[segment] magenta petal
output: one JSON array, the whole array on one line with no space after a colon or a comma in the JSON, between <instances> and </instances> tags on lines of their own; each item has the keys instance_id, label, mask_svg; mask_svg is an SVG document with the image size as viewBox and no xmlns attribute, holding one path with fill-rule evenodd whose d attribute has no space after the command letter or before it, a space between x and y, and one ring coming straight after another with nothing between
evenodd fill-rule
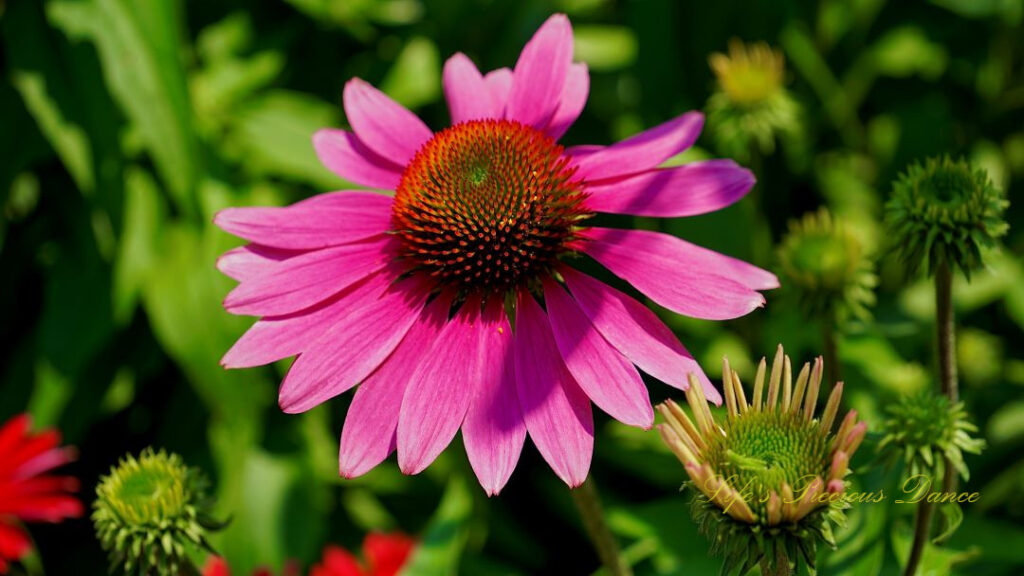
<instances>
[{"instance_id":1,"label":"magenta petal","mask_svg":"<svg viewBox=\"0 0 1024 576\"><path fill-rule=\"evenodd\" d=\"M400 166L406 166L415 154L433 135L430 129L414 114L366 82L355 77L346 84L343 94L344 108L349 122L361 142L381 156Z\"/></svg>"},{"instance_id":2,"label":"magenta petal","mask_svg":"<svg viewBox=\"0 0 1024 576\"><path fill-rule=\"evenodd\" d=\"M589 182L642 172L657 166L670 157L692 146L701 132L704 120L703 114L697 112L688 112L676 118L592 154L589 154L578 160L579 174Z\"/></svg>"},{"instance_id":3,"label":"magenta petal","mask_svg":"<svg viewBox=\"0 0 1024 576\"><path fill-rule=\"evenodd\" d=\"M462 424L477 387L482 381L501 377L501 365L485 365L484 331L478 299L469 299L437 336L435 343L412 374L401 407L397 436L399 468L406 474L417 474L427 467L449 444Z\"/></svg>"},{"instance_id":4,"label":"magenta petal","mask_svg":"<svg viewBox=\"0 0 1024 576\"><path fill-rule=\"evenodd\" d=\"M607 180L587 186L587 207L592 211L657 217L684 217L712 212L730 205L745 196L756 182L753 174L730 160L709 160L666 169L659 169L619 179Z\"/></svg>"},{"instance_id":5,"label":"magenta petal","mask_svg":"<svg viewBox=\"0 0 1024 576\"><path fill-rule=\"evenodd\" d=\"M353 478L364 474L388 457L395 448L400 407L411 372L420 361L447 321L452 298L442 296L427 305L404 338L391 354L357 389L347 414L341 434L339 454L339 473L346 478Z\"/></svg>"},{"instance_id":6,"label":"magenta petal","mask_svg":"<svg viewBox=\"0 0 1024 576\"><path fill-rule=\"evenodd\" d=\"M554 139L559 139L578 118L585 106L589 92L589 74L586 64L578 63L571 66L560 100L560 103L546 131Z\"/></svg>"},{"instance_id":7,"label":"magenta petal","mask_svg":"<svg viewBox=\"0 0 1024 576\"><path fill-rule=\"evenodd\" d=\"M514 369L513 344L513 333L504 313L502 299L492 298L488 303L484 313L483 349L485 366L489 367L477 387L462 427L463 438L470 463L481 485L489 496L497 495L509 479L519 459L526 436L526 429L518 402Z\"/></svg>"},{"instance_id":8,"label":"magenta petal","mask_svg":"<svg viewBox=\"0 0 1024 576\"><path fill-rule=\"evenodd\" d=\"M484 77L485 83L491 95L492 100L495 106L495 110L498 118L504 118L505 111L511 90L513 81L513 74L511 70L507 68L500 68L487 73Z\"/></svg>"},{"instance_id":9,"label":"magenta petal","mask_svg":"<svg viewBox=\"0 0 1024 576\"><path fill-rule=\"evenodd\" d=\"M228 251L218 258L216 265L217 269L228 277L238 281L245 281L273 270L273 265L281 261L305 253L302 251L279 249L253 244L248 244Z\"/></svg>"},{"instance_id":10,"label":"magenta petal","mask_svg":"<svg viewBox=\"0 0 1024 576\"><path fill-rule=\"evenodd\" d=\"M685 349L672 332L648 307L606 284L568 267L561 267L559 270L576 302L607 341L641 369L656 378L683 391L689 388L687 374L694 373L703 386L706 396L717 404L721 403L721 397L691 354Z\"/></svg>"},{"instance_id":11,"label":"magenta petal","mask_svg":"<svg viewBox=\"0 0 1024 576\"><path fill-rule=\"evenodd\" d=\"M349 243L384 233L390 228L392 197L381 194L364 191L342 191L318 195L287 207L244 207L223 209L215 215L214 224L231 234L262 245L285 249L308 250Z\"/></svg>"},{"instance_id":12,"label":"magenta petal","mask_svg":"<svg viewBox=\"0 0 1024 576\"><path fill-rule=\"evenodd\" d=\"M313 135L313 145L317 155L323 165L339 176L354 183L379 189L392 190L396 189L399 183L403 168L378 155L365 146L352 132L336 129L321 129Z\"/></svg>"},{"instance_id":13,"label":"magenta petal","mask_svg":"<svg viewBox=\"0 0 1024 576\"><path fill-rule=\"evenodd\" d=\"M265 317L255 323L232 347L220 361L225 368L244 368L268 364L300 353L307 349L329 329L354 311L375 303L397 274L384 271L359 282L331 298L309 309L289 315Z\"/></svg>"},{"instance_id":14,"label":"magenta petal","mask_svg":"<svg viewBox=\"0 0 1024 576\"><path fill-rule=\"evenodd\" d=\"M419 278L413 277L392 285L375 301L353 311L330 327L295 360L281 385L279 392L279 405L285 413L300 413L346 391L367 377L386 359L402 340L418 317L430 290Z\"/></svg>"},{"instance_id":15,"label":"magenta petal","mask_svg":"<svg viewBox=\"0 0 1024 576\"><path fill-rule=\"evenodd\" d=\"M613 417L623 423L648 429L653 425L654 414L647 390L637 369L597 331L575 301L553 279L545 279L543 287L548 316L556 344L567 367L583 390L596 405Z\"/></svg>"},{"instance_id":16,"label":"magenta petal","mask_svg":"<svg viewBox=\"0 0 1024 576\"><path fill-rule=\"evenodd\" d=\"M453 125L466 121L493 118L500 117L500 112L491 97L491 93L485 82L483 77L475 65L465 54L457 53L448 59L444 67L443 76L444 89Z\"/></svg>"},{"instance_id":17,"label":"magenta petal","mask_svg":"<svg viewBox=\"0 0 1024 576\"><path fill-rule=\"evenodd\" d=\"M515 66L512 86L506 110L506 118L541 129L545 128L558 108L572 61L573 41L571 24L565 15L557 14L550 17L539 29L523 49Z\"/></svg>"},{"instance_id":18,"label":"magenta petal","mask_svg":"<svg viewBox=\"0 0 1024 576\"><path fill-rule=\"evenodd\" d=\"M523 290L518 295L515 340L515 369L518 397L528 432L541 455L559 477L570 487L578 486L587 478L593 450L593 420L589 399L566 367L560 355L549 324L544 312L527 291Z\"/></svg>"},{"instance_id":19,"label":"magenta petal","mask_svg":"<svg viewBox=\"0 0 1024 576\"><path fill-rule=\"evenodd\" d=\"M692 317L715 320L732 319L746 314L764 304L764 297L744 282L751 281L757 285L764 284L767 277L775 278L771 274L744 263L744 270L728 261L720 254L718 259L707 257L706 251L673 236L652 231L591 228L583 235L590 240L582 244L583 251L661 305L680 314Z\"/></svg>"},{"instance_id":20,"label":"magenta petal","mask_svg":"<svg viewBox=\"0 0 1024 576\"><path fill-rule=\"evenodd\" d=\"M306 253L277 263L267 272L244 281L228 294L224 301L225 310L233 314L264 316L273 316L287 314L307 308L332 296L348 286L383 268L395 257L389 247L398 241L392 236L381 235L361 242L332 247Z\"/></svg>"}]
</instances>

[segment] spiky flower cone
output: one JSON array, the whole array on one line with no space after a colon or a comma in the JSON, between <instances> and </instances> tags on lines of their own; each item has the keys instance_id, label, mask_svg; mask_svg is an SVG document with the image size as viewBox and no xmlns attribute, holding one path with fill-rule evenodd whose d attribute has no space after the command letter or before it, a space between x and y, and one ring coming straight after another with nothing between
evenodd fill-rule
<instances>
[{"instance_id":1,"label":"spiky flower cone","mask_svg":"<svg viewBox=\"0 0 1024 576\"><path fill-rule=\"evenodd\" d=\"M892 232L894 245L910 271L914 271L924 263L931 274L944 262L951 269L959 268L969 277L971 271L983 265L983 249L994 246L996 239L1006 234L1008 227L1003 217L1008 202L1002 193L994 187L985 171L973 169L964 159L954 160L947 158L930 159L923 164L912 164L894 184L891 197L886 206L886 218Z\"/></svg>"},{"instance_id":2,"label":"spiky flower cone","mask_svg":"<svg viewBox=\"0 0 1024 576\"><path fill-rule=\"evenodd\" d=\"M709 64L717 79L719 88L708 101L707 109L709 129L724 152L741 160L746 158L755 145L763 155L773 152L777 134L796 132L799 127L801 111L799 106L784 88L785 70L783 55L764 43L746 45L737 39L730 41L728 54L716 53L709 58Z\"/></svg>"},{"instance_id":3,"label":"spiky flower cone","mask_svg":"<svg viewBox=\"0 0 1024 576\"><path fill-rule=\"evenodd\" d=\"M752 396L749 402L738 377L725 359L723 374L727 417L716 422L700 387L692 384L686 394L693 419L671 399L657 408L666 421L657 426L665 442L682 462L696 492L692 509L698 525L712 542L712 553L725 555L724 573L744 574L759 563L767 573L778 574L796 570L802 561L813 572L818 541L835 546L831 526L843 523L845 477L849 472L849 461L865 436L867 426L852 409L833 431L843 386L839 382L830 394L823 413L815 414L824 367L821 358L803 366L794 386L790 360L779 345L765 389L766 363L763 358L759 366Z\"/></svg>"},{"instance_id":4,"label":"spiky flower cone","mask_svg":"<svg viewBox=\"0 0 1024 576\"><path fill-rule=\"evenodd\" d=\"M804 312L811 317L835 313L841 320L847 317L866 318L870 316L869 309L875 302L874 288L877 284L874 268L861 243L842 223L831 215L824 207L790 223L788 232L777 251L782 272L790 280L786 285L797 298Z\"/></svg>"},{"instance_id":5,"label":"spiky flower cone","mask_svg":"<svg viewBox=\"0 0 1024 576\"><path fill-rule=\"evenodd\" d=\"M888 409L890 416L885 425L885 434L877 450L890 453L893 457L902 458L910 476L922 474L938 479L946 476L946 463L950 464L964 480L969 480L969 470L964 461L963 453L979 454L985 446L985 441L970 436L979 429L969 421L965 406L961 401L951 405L947 397L929 392L906 396Z\"/></svg>"},{"instance_id":6,"label":"spiky flower cone","mask_svg":"<svg viewBox=\"0 0 1024 576\"><path fill-rule=\"evenodd\" d=\"M207 533L223 528L225 523L214 521L209 512L213 501L206 495L207 481L197 469L188 468L178 455L146 449L137 458L128 454L99 484L92 518L101 544L109 553L113 568L121 567L125 574L172 576L198 573L189 556L200 550L212 551L207 541Z\"/></svg>"}]
</instances>

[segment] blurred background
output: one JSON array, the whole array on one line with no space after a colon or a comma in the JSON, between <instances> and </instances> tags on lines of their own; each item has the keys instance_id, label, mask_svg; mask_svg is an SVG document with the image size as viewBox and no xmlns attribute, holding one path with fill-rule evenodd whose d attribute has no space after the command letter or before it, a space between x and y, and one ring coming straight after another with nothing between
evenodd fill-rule
<instances>
[{"instance_id":1,"label":"blurred background","mask_svg":"<svg viewBox=\"0 0 1024 576\"><path fill-rule=\"evenodd\" d=\"M522 45L551 12L568 12L576 33L576 58L590 65L592 86L588 106L562 142L608 144L691 109L729 108L708 59L732 40L769 43L785 61L777 87L785 105L761 125L722 115L680 161L730 155L753 169L760 181L747 199L716 214L662 222L640 218L633 225L675 233L694 242L778 271L777 247L790 221L825 205L846 224L876 264L879 281L873 315L841 322L837 346L848 400L877 431L886 405L905 392L934 386L934 295L927 279L911 277L888 255L881 211L895 177L912 161L946 153L966 157L1008 194L1010 232L987 270L955 284L963 397L988 446L983 455L967 457L973 473L964 489L982 493L949 544L926 554L928 573L1022 574L1024 569L1024 205L1016 191L1024 182L1024 8L1023 0L871 0L678 2L665 0L0 0L0 421L27 410L39 425L58 427L81 454L69 470L83 479L82 498L91 503L96 479L124 454L152 445L175 451L213 477L221 512L234 520L213 542L239 575L261 564L278 569L290 558L307 567L329 542L356 549L368 530L400 530L422 539L436 574L591 574L598 566L565 489L530 444L501 497L488 499L472 479L459 441L420 477L403 477L392 459L363 478L346 482L337 477L338 436L350 393L301 416L283 415L276 406L276 386L287 365L227 372L217 362L252 320L228 315L219 304L234 283L214 270L216 256L240 242L211 226L212 214L228 205L285 204L325 191L352 187L319 165L309 139L317 128L344 125L340 96L346 79L361 76L419 114L436 130L449 122L439 82L444 58L463 50L484 70L513 65ZM654 433L627 428L600 414L593 469L615 529L640 574L716 574L720 561L709 558L678 491L685 473ZM784 281L763 309L742 320L714 324L661 313L714 378L724 353L747 380L758 360L781 342L800 363L822 351L822 329L804 316ZM888 502L854 507L838 553L822 555L822 574L895 574L909 547L913 508ZM107 564L87 519L32 528L45 574L103 574ZM871 444L863 453L864 489L896 488L899 470L872 466ZM652 401L667 398L672 389L651 381Z\"/></svg>"}]
</instances>

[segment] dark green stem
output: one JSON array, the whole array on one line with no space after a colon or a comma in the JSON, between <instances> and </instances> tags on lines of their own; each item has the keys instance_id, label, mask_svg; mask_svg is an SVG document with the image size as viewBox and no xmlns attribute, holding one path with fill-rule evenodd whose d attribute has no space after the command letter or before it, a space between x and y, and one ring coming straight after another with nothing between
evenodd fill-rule
<instances>
[{"instance_id":1,"label":"dark green stem","mask_svg":"<svg viewBox=\"0 0 1024 576\"><path fill-rule=\"evenodd\" d=\"M596 550L601 561L611 576L632 576L632 571L622 554L616 540L607 523L596 487L590 476L577 488L570 491L581 516L584 526L589 537Z\"/></svg>"},{"instance_id":2,"label":"dark green stem","mask_svg":"<svg viewBox=\"0 0 1024 576\"><path fill-rule=\"evenodd\" d=\"M829 311L822 322L822 338L824 366L826 374L826 381L831 386L842 379L840 362L838 353L837 336L837 324L835 311Z\"/></svg>"},{"instance_id":3,"label":"dark green stem","mask_svg":"<svg viewBox=\"0 0 1024 576\"><path fill-rule=\"evenodd\" d=\"M940 381L942 393L948 397L951 407L959 401L959 394L956 358L954 314L952 299L952 271L947 262L943 261L937 268L935 277L936 289L937 336ZM957 479L957 472L950 461L946 458L945 467L945 475L943 479L943 492L948 493L956 489Z\"/></svg>"},{"instance_id":4,"label":"dark green stem","mask_svg":"<svg viewBox=\"0 0 1024 576\"><path fill-rule=\"evenodd\" d=\"M766 555L762 557L759 564L762 576L790 576L792 573L789 562L789 559L784 548L780 546L777 550L774 561Z\"/></svg>"},{"instance_id":5,"label":"dark green stem","mask_svg":"<svg viewBox=\"0 0 1024 576\"><path fill-rule=\"evenodd\" d=\"M910 554L904 573L903 571L904 576L914 576L920 563L925 546L930 536L930 528L934 509L934 505L925 498L919 502L916 514L914 536Z\"/></svg>"}]
</instances>

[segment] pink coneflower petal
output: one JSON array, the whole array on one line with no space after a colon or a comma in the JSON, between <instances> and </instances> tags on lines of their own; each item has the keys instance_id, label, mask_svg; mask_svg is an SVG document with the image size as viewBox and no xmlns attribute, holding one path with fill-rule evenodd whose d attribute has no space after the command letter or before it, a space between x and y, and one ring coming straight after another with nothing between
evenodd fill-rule
<instances>
[{"instance_id":1,"label":"pink coneflower petal","mask_svg":"<svg viewBox=\"0 0 1024 576\"><path fill-rule=\"evenodd\" d=\"M244 368L268 364L300 353L311 345L320 335L353 312L374 304L398 275L384 271L359 282L327 300L309 309L289 315L264 317L255 323L222 358L221 363L225 368Z\"/></svg>"},{"instance_id":2,"label":"pink coneflower petal","mask_svg":"<svg viewBox=\"0 0 1024 576\"><path fill-rule=\"evenodd\" d=\"M443 326L447 323L452 295L444 293L426 307L395 350L357 389L345 419L340 441L339 458L339 470L342 477L351 478L364 474L388 457L396 449L396 435L400 409L407 384L410 367L419 363Z\"/></svg>"},{"instance_id":3,"label":"pink coneflower petal","mask_svg":"<svg viewBox=\"0 0 1024 576\"><path fill-rule=\"evenodd\" d=\"M402 167L393 163L369 149L351 132L338 129L321 129L313 135L313 145L319 159L326 168L345 179L354 183L379 189L392 190L397 187L401 177Z\"/></svg>"},{"instance_id":4,"label":"pink coneflower petal","mask_svg":"<svg viewBox=\"0 0 1024 576\"><path fill-rule=\"evenodd\" d=\"M224 301L225 309L234 314L272 316L288 314L310 307L336 294L348 286L384 268L394 258L389 246L397 243L396 239L388 235L382 235L376 238L306 253L277 263L267 272L244 281L229 293Z\"/></svg>"},{"instance_id":5,"label":"pink coneflower petal","mask_svg":"<svg viewBox=\"0 0 1024 576\"><path fill-rule=\"evenodd\" d=\"M397 433L398 460L400 469L407 474L416 474L426 468L449 444L462 424L477 387L484 380L501 377L501 373L486 364L485 331L493 328L482 323L479 299L469 299L438 334L435 343L412 373L402 402Z\"/></svg>"},{"instance_id":6,"label":"pink coneflower petal","mask_svg":"<svg viewBox=\"0 0 1024 576\"><path fill-rule=\"evenodd\" d=\"M213 222L226 232L262 245L279 248L308 250L349 243L383 233L390 228L392 197L365 191L342 191L319 195L287 207L256 207L228 208L218 212Z\"/></svg>"},{"instance_id":7,"label":"pink coneflower petal","mask_svg":"<svg viewBox=\"0 0 1024 576\"><path fill-rule=\"evenodd\" d=\"M501 107L490 97L491 93L480 72L474 64L465 54L457 53L445 62L443 74L444 90L450 113L452 125L466 121L500 117L503 111L503 100Z\"/></svg>"},{"instance_id":8,"label":"pink coneflower petal","mask_svg":"<svg viewBox=\"0 0 1024 576\"><path fill-rule=\"evenodd\" d=\"M500 68L487 73L484 77L485 84L490 92L492 100L496 107L499 118L504 118L504 114L511 91L513 80L513 72L508 68Z\"/></svg>"},{"instance_id":9,"label":"pink coneflower petal","mask_svg":"<svg viewBox=\"0 0 1024 576\"><path fill-rule=\"evenodd\" d=\"M559 105L550 123L549 127L545 130L552 138L559 139L577 119L584 108L589 92L589 73L586 64L580 63L575 63L570 68L563 90Z\"/></svg>"},{"instance_id":10,"label":"pink coneflower petal","mask_svg":"<svg viewBox=\"0 0 1024 576\"><path fill-rule=\"evenodd\" d=\"M651 310L636 300L606 284L568 267L561 267L559 271L565 279L571 294L596 328L608 341L642 370L671 386L684 390L689 388L687 374L694 373L702 384L706 396L717 404L721 404L721 397L690 353L685 349L672 332Z\"/></svg>"},{"instance_id":11,"label":"pink coneflower petal","mask_svg":"<svg viewBox=\"0 0 1024 576\"><path fill-rule=\"evenodd\" d=\"M587 477L592 456L594 433L593 420L589 399L566 367L559 353L548 321L543 311L528 292L521 291L518 297L515 340L515 369L519 401L528 432L541 455L559 477L571 487L579 486Z\"/></svg>"},{"instance_id":12,"label":"pink coneflower petal","mask_svg":"<svg viewBox=\"0 0 1024 576\"><path fill-rule=\"evenodd\" d=\"M285 413L299 413L308 410L356 385L374 371L399 344L419 315L428 293L420 279L412 278L395 283L373 304L352 312L342 320L331 326L296 359L282 382L279 394L279 405Z\"/></svg>"},{"instance_id":13,"label":"pink coneflower petal","mask_svg":"<svg viewBox=\"0 0 1024 576\"><path fill-rule=\"evenodd\" d=\"M587 187L588 196L586 203L590 209L600 212L658 217L686 217L716 211L732 204L745 196L755 184L755 178L750 171L739 166L731 160L708 160L666 169L659 169L619 179L605 180Z\"/></svg>"},{"instance_id":14,"label":"pink coneflower petal","mask_svg":"<svg viewBox=\"0 0 1024 576\"><path fill-rule=\"evenodd\" d=\"M490 375L476 384L476 389L462 426L463 439L470 463L481 485L488 495L497 495L508 481L519 459L526 436L526 430L516 393L516 385L514 369L513 334L509 323L505 316L502 299L491 299L484 310L484 364Z\"/></svg>"},{"instance_id":15,"label":"pink coneflower petal","mask_svg":"<svg viewBox=\"0 0 1024 576\"><path fill-rule=\"evenodd\" d=\"M723 320L742 316L763 305L764 297L755 290L775 277L769 273L748 265L750 269L742 268L726 257L695 246L676 237L651 231L593 228L586 231L585 236L589 241L582 245L583 250L618 276L626 280L657 303L680 314L696 318ZM716 254L717 258L707 255Z\"/></svg>"},{"instance_id":16,"label":"pink coneflower petal","mask_svg":"<svg viewBox=\"0 0 1024 576\"><path fill-rule=\"evenodd\" d=\"M506 109L506 118L540 129L547 127L559 105L559 98L563 91L572 61L573 51L573 41L571 24L565 15L557 14L550 17L538 30L522 51L514 69L512 86Z\"/></svg>"},{"instance_id":17,"label":"pink coneflower petal","mask_svg":"<svg viewBox=\"0 0 1024 576\"><path fill-rule=\"evenodd\" d=\"M704 118L700 112L688 112L674 119L591 154L581 156L577 153L578 174L591 182L599 180L642 172L660 165L663 161L693 145L702 130Z\"/></svg>"},{"instance_id":18,"label":"pink coneflower petal","mask_svg":"<svg viewBox=\"0 0 1024 576\"><path fill-rule=\"evenodd\" d=\"M433 136L432 131L414 114L366 82L356 78L347 83L343 92L344 109L348 120L360 141L372 150L389 161L402 166L406 166L421 146Z\"/></svg>"},{"instance_id":19,"label":"pink coneflower petal","mask_svg":"<svg viewBox=\"0 0 1024 576\"><path fill-rule=\"evenodd\" d=\"M606 341L571 297L553 280L544 280L544 294L548 316L556 344L567 367L578 384L595 404L614 418L626 424L646 428L652 427L654 415L646 387L633 364Z\"/></svg>"},{"instance_id":20,"label":"pink coneflower petal","mask_svg":"<svg viewBox=\"0 0 1024 576\"><path fill-rule=\"evenodd\" d=\"M248 280L269 272L273 269L273 265L281 261L304 253L305 251L280 249L252 244L230 250L219 257L216 263L217 269L228 277L240 282Z\"/></svg>"}]
</instances>

